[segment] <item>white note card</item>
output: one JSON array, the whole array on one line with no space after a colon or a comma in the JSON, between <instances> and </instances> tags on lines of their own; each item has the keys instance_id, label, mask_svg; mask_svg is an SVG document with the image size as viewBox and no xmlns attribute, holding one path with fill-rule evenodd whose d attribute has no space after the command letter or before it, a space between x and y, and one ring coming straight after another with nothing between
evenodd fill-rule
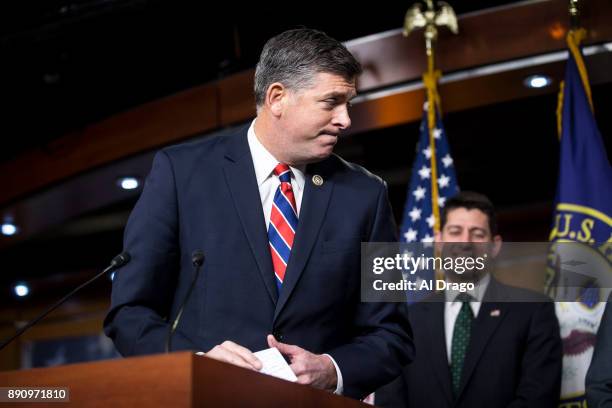
<instances>
[{"instance_id":1,"label":"white note card","mask_svg":"<svg viewBox=\"0 0 612 408\"><path fill-rule=\"evenodd\" d=\"M254 353L257 358L261 361L263 366L259 372L289 381L296 382L297 378L294 373L277 348L270 348Z\"/></svg>"}]
</instances>

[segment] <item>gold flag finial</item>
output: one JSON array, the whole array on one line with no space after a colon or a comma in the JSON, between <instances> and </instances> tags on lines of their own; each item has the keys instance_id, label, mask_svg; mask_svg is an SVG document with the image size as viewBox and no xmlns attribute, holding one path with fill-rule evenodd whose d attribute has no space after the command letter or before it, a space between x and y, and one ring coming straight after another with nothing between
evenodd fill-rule
<instances>
[{"instance_id":1,"label":"gold flag finial","mask_svg":"<svg viewBox=\"0 0 612 408\"><path fill-rule=\"evenodd\" d=\"M421 3L416 3L409 8L405 16L403 34L407 37L410 33L416 29L425 27L426 54L431 56L434 44L437 39L438 32L437 27L447 26L454 34L458 34L458 22L454 11L450 5L443 1L437 2L438 10L435 9L434 4L432 0L425 0L426 8L424 12Z\"/></svg>"},{"instance_id":2,"label":"gold flag finial","mask_svg":"<svg viewBox=\"0 0 612 408\"><path fill-rule=\"evenodd\" d=\"M436 117L436 112L441 112L437 84L442 72L434 68L434 49L438 33L437 27L447 26L454 34L458 34L458 21L453 9L449 4L443 1L437 1L438 10L435 9L433 0L425 0L426 9L424 12L421 3L416 3L409 8L405 16L403 34L407 37L413 30L425 27L424 37L426 42L427 64L427 70L423 75L423 82L426 90L427 104L423 105L427 112L427 122L429 137L431 180L432 214L434 218L433 232L437 233L440 229L440 218L438 201L437 162L435 137Z\"/></svg>"}]
</instances>

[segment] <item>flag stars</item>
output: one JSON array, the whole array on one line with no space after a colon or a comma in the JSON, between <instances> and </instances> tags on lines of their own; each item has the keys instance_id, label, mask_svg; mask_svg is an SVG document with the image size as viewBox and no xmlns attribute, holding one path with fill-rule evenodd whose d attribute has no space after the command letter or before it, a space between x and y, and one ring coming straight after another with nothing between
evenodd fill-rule
<instances>
[{"instance_id":1,"label":"flag stars","mask_svg":"<svg viewBox=\"0 0 612 408\"><path fill-rule=\"evenodd\" d=\"M418 173L422 180L423 179L429 179L431 171L430 168L424 165L423 166L418 172Z\"/></svg>"},{"instance_id":2,"label":"flag stars","mask_svg":"<svg viewBox=\"0 0 612 408\"><path fill-rule=\"evenodd\" d=\"M408 250L404 250L403 253L404 256L410 258L414 257L414 253ZM417 231L410 229L410 231L413 231L416 238Z\"/></svg>"},{"instance_id":3,"label":"flag stars","mask_svg":"<svg viewBox=\"0 0 612 408\"><path fill-rule=\"evenodd\" d=\"M443 174L439 179L438 177L438 184L440 188L443 188L448 187L450 180L451 179L447 176Z\"/></svg>"},{"instance_id":4,"label":"flag stars","mask_svg":"<svg viewBox=\"0 0 612 408\"><path fill-rule=\"evenodd\" d=\"M434 217L432 210L446 208L447 201L458 189L453 160L446 140L447 134L440 118L436 117L436 122L429 128L427 110L430 108L437 111L436 105L425 102L423 106L424 111L422 120L420 124L420 137L418 142L414 147L415 160L411 172L410 188L404 210L403 228L399 236L401 241L408 243L420 242L424 248L430 248L434 246L435 239L434 229L439 220ZM436 195L432 194L437 191Z\"/></svg>"},{"instance_id":5,"label":"flag stars","mask_svg":"<svg viewBox=\"0 0 612 408\"><path fill-rule=\"evenodd\" d=\"M446 154L442 159L445 169L446 168L450 167L453 163L453 159L451 158L450 154Z\"/></svg>"},{"instance_id":6,"label":"flag stars","mask_svg":"<svg viewBox=\"0 0 612 408\"><path fill-rule=\"evenodd\" d=\"M422 240L421 242L426 244L430 244L434 242L434 237L427 234Z\"/></svg>"},{"instance_id":7,"label":"flag stars","mask_svg":"<svg viewBox=\"0 0 612 408\"><path fill-rule=\"evenodd\" d=\"M409 212L409 216L410 216L412 222L414 222L420 219L421 217L421 209L417 208L418 207L413 207L413 209Z\"/></svg>"},{"instance_id":8,"label":"flag stars","mask_svg":"<svg viewBox=\"0 0 612 408\"><path fill-rule=\"evenodd\" d=\"M435 218L432 213L427 219L426 218L427 223L430 228L433 228L435 223Z\"/></svg>"},{"instance_id":9,"label":"flag stars","mask_svg":"<svg viewBox=\"0 0 612 408\"><path fill-rule=\"evenodd\" d=\"M404 235L406 242L412 242L416 241L417 235L417 231L416 231L411 228L409 228L407 232Z\"/></svg>"},{"instance_id":10,"label":"flag stars","mask_svg":"<svg viewBox=\"0 0 612 408\"><path fill-rule=\"evenodd\" d=\"M419 201L425 197L426 189L420 186L413 192L413 194L418 202Z\"/></svg>"}]
</instances>

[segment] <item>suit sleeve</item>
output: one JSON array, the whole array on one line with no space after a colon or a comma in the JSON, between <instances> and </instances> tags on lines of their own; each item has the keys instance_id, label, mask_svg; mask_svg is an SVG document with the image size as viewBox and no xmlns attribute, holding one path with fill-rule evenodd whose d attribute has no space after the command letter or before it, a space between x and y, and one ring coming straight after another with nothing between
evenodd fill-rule
<instances>
[{"instance_id":1,"label":"suit sleeve","mask_svg":"<svg viewBox=\"0 0 612 408\"><path fill-rule=\"evenodd\" d=\"M408 406L407 396L409 392L409 386L404 375L402 375L390 383L382 387L375 392L375 398L374 403L377 407L386 408L403 408Z\"/></svg>"},{"instance_id":2,"label":"suit sleeve","mask_svg":"<svg viewBox=\"0 0 612 408\"><path fill-rule=\"evenodd\" d=\"M612 406L612 302L612 293L608 301L599 329L592 361L586 376L586 390L587 404L589 408L596 408Z\"/></svg>"},{"instance_id":3,"label":"suit sleeve","mask_svg":"<svg viewBox=\"0 0 612 408\"><path fill-rule=\"evenodd\" d=\"M555 312L553 302L543 302L537 304L537 308L531 320L525 347L525 351L522 358L520 378L517 388L515 398L509 406L514 408L523 407L543 407L557 408L559 399L561 386L562 354L562 346L557 318Z\"/></svg>"},{"instance_id":4,"label":"suit sleeve","mask_svg":"<svg viewBox=\"0 0 612 408\"><path fill-rule=\"evenodd\" d=\"M150 174L147 179L142 193L128 220L124 236L124 249L131 254L131 261L116 273L113 282L111 307L104 321L105 332L113 341L119 352L124 356L163 352L169 325L167 321L170 311L179 271L178 221L177 200L174 177L171 161L167 154L162 151L155 156ZM193 345L178 332L173 339L173 347L185 349L194 349Z\"/></svg>"},{"instance_id":5,"label":"suit sleeve","mask_svg":"<svg viewBox=\"0 0 612 408\"><path fill-rule=\"evenodd\" d=\"M414 348L411 329L405 304L377 302L359 302L356 307L354 322L356 336L351 343L342 346L328 352L338 364L342 373L344 384L344 395L354 398L361 399L379 387L391 381L400 375L402 368L411 361L414 355ZM368 239L369 242L396 242L396 228L387 195L386 187L381 183L375 214Z\"/></svg>"}]
</instances>

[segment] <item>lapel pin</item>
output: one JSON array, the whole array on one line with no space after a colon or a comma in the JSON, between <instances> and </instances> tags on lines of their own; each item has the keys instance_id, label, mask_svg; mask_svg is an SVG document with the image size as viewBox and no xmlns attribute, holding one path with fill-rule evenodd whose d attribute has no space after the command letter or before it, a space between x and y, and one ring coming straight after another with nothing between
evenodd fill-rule
<instances>
[{"instance_id":1,"label":"lapel pin","mask_svg":"<svg viewBox=\"0 0 612 408\"><path fill-rule=\"evenodd\" d=\"M321 186L322 185L324 181L322 177L319 175L314 175L312 178L312 180L313 184L317 186Z\"/></svg>"},{"instance_id":2,"label":"lapel pin","mask_svg":"<svg viewBox=\"0 0 612 408\"><path fill-rule=\"evenodd\" d=\"M490 314L491 317L499 317L500 315L500 311L499 309L495 309L491 311Z\"/></svg>"}]
</instances>

